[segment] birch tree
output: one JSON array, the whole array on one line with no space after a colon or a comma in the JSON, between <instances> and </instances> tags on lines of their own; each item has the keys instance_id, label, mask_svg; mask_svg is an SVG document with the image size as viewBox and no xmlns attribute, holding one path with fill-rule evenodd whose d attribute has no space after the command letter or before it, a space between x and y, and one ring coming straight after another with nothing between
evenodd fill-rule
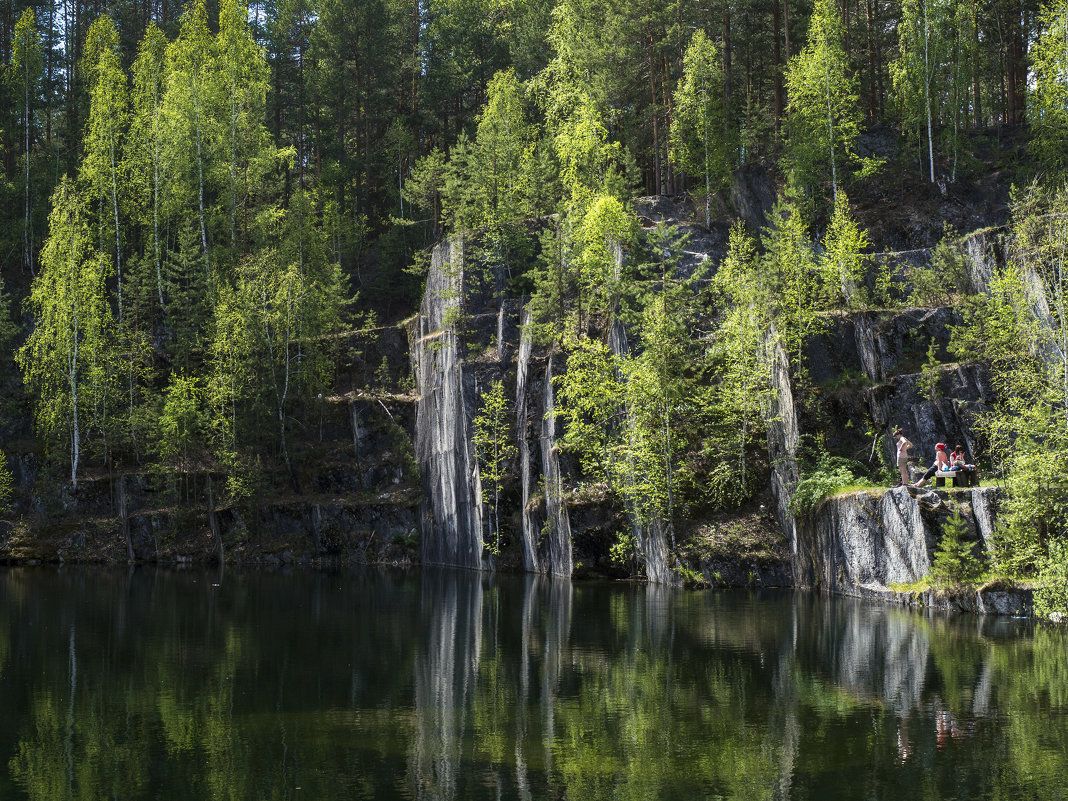
<instances>
[{"instance_id":1,"label":"birch tree","mask_svg":"<svg viewBox=\"0 0 1068 801\"><path fill-rule=\"evenodd\" d=\"M683 75L675 92L675 112L670 129L673 160L683 169L704 181L704 206L705 226L709 228L711 221L711 195L726 183L733 165L736 147L734 131L727 123L727 109L724 100L724 78L719 54L714 44L700 28L693 34L683 60Z\"/></svg>"},{"instance_id":2,"label":"birch tree","mask_svg":"<svg viewBox=\"0 0 1068 801\"><path fill-rule=\"evenodd\" d=\"M106 423L98 411L106 406L106 397L114 372L108 359L114 325L104 283L110 272L107 260L95 252L84 206L73 183L64 177L53 195L48 237L41 253L41 268L32 285L26 305L34 318L34 329L16 357L27 385L35 399L35 420L39 431L51 442L69 447L72 485L76 486L87 420L95 414L98 425Z\"/></svg>"},{"instance_id":3,"label":"birch tree","mask_svg":"<svg viewBox=\"0 0 1068 801\"><path fill-rule=\"evenodd\" d=\"M835 3L830 0L816 0L811 19L805 48L789 62L786 76L789 118L788 164L795 172L795 178L807 186L822 178L829 169L833 198L837 198L840 175L844 166L855 158L855 144L861 120L855 76L849 65L842 42L842 27Z\"/></svg>"},{"instance_id":4,"label":"birch tree","mask_svg":"<svg viewBox=\"0 0 1068 801\"><path fill-rule=\"evenodd\" d=\"M128 126L128 97L126 77L121 67L118 54L118 34L110 17L101 14L90 29L86 58L95 57L94 62L85 64L84 73L90 77L90 116L85 138L85 153L80 176L99 203L98 236L102 253L106 229L113 234L114 263L118 280L117 289L118 317L121 324L123 311L122 245L119 210L119 185L122 180L120 173L122 139ZM106 197L109 208L106 217L104 211Z\"/></svg>"},{"instance_id":5,"label":"birch tree","mask_svg":"<svg viewBox=\"0 0 1068 801\"><path fill-rule=\"evenodd\" d=\"M493 500L492 511L494 542L493 550L498 553L501 547L500 498L508 472L509 464L517 452L511 424L512 410L505 395L502 380L492 382L488 391L482 394L482 407L473 422L475 431L473 441L479 461L481 481L489 489Z\"/></svg>"},{"instance_id":6,"label":"birch tree","mask_svg":"<svg viewBox=\"0 0 1068 801\"><path fill-rule=\"evenodd\" d=\"M216 133L222 137L225 157L217 160L219 166L225 165L226 175L216 182L226 187L226 199L229 215L229 244L235 259L239 252L239 232L248 229L248 215L251 196L271 166L267 132L263 122L265 114L267 86L267 65L249 29L247 4L240 0L222 0L219 9L219 32L216 38L218 65L222 73L215 87L218 92L214 105L225 120L225 129ZM239 221L239 207L243 212Z\"/></svg>"},{"instance_id":7,"label":"birch tree","mask_svg":"<svg viewBox=\"0 0 1068 801\"><path fill-rule=\"evenodd\" d=\"M131 101L131 124L128 139L126 172L132 184L131 197L143 224L151 226L151 256L155 271L157 296L161 312L165 310L162 269L163 265L164 247L161 239L161 211L162 197L169 184L172 166L165 158L163 106L167 80L166 37L154 23L150 23L141 42L132 68L133 90Z\"/></svg>"},{"instance_id":8,"label":"birch tree","mask_svg":"<svg viewBox=\"0 0 1068 801\"><path fill-rule=\"evenodd\" d=\"M197 209L202 255L206 274L211 272L207 213L208 203L205 173L211 160L210 146L216 139L210 134L215 118L210 107L212 92L211 82L218 75L213 38L208 29L204 0L196 0L183 12L179 37L167 48L168 74L165 108L167 131L165 140L173 151L169 156L177 167L183 191L174 194L169 203L171 217L186 211L188 201Z\"/></svg>"}]
</instances>

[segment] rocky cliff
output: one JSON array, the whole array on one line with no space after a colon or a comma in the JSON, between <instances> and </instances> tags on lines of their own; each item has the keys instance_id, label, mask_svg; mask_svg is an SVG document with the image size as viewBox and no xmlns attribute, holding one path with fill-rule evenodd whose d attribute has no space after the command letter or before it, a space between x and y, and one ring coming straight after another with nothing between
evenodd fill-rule
<instances>
[{"instance_id":1,"label":"rocky cliff","mask_svg":"<svg viewBox=\"0 0 1068 801\"><path fill-rule=\"evenodd\" d=\"M457 329L464 298L464 256L463 241L444 241L434 248L423 300L414 331L411 353L418 397L415 433L415 448L421 471L424 491L420 519L423 563L476 568L481 565L483 548L483 517L481 480L473 443L472 415L475 405L474 375L464 367L463 348Z\"/></svg>"}]
</instances>

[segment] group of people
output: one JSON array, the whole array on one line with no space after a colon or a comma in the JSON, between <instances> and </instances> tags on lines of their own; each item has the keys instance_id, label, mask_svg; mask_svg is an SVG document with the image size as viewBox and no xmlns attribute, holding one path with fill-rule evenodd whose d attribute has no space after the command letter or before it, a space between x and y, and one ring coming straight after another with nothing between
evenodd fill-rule
<instances>
[{"instance_id":1,"label":"group of people","mask_svg":"<svg viewBox=\"0 0 1068 801\"><path fill-rule=\"evenodd\" d=\"M896 444L897 465L901 476L900 486L909 486L915 488L923 487L929 479L940 473L960 472L964 479L964 485L976 485L977 472L974 464L969 463L963 445L957 445L952 452L947 454L945 443L940 442L936 444L935 461L917 482L911 484L908 469L908 451L914 446L904 435L902 429L896 429L893 434Z\"/></svg>"}]
</instances>

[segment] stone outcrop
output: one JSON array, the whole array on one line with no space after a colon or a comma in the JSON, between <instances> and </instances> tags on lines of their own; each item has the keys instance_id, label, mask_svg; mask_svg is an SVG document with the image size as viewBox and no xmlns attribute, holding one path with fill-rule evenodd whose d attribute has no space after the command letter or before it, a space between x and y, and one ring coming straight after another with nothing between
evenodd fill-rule
<instances>
[{"instance_id":1,"label":"stone outcrop","mask_svg":"<svg viewBox=\"0 0 1068 801\"><path fill-rule=\"evenodd\" d=\"M573 571L572 538L569 512L567 507L558 444L557 421L554 414L555 398L552 383L554 358L549 354L535 355L530 330L526 327L530 321L530 309L523 309L523 325L517 357L516 408L519 471L521 484L521 520L523 567L527 572L569 577Z\"/></svg>"},{"instance_id":2,"label":"stone outcrop","mask_svg":"<svg viewBox=\"0 0 1068 801\"><path fill-rule=\"evenodd\" d=\"M479 568L482 562L483 528L482 490L478 464L473 445L472 410L475 403L475 393L470 374L465 372L457 323L463 310L464 290L464 257L462 240L447 240L435 245L420 313L415 327L411 352L418 396L415 438L415 448L423 480L424 496L421 514L422 555L424 563Z\"/></svg>"},{"instance_id":3,"label":"stone outcrop","mask_svg":"<svg viewBox=\"0 0 1068 801\"><path fill-rule=\"evenodd\" d=\"M888 600L909 605L979 613L1030 614L1030 592L994 584L973 592L895 592L890 585L915 583L929 573L948 516L959 512L969 529L966 538L989 551L1000 492L995 486L952 491L926 491L912 495L905 489L854 492L828 499L812 513L796 521L800 544L799 571L795 575L798 584L833 593Z\"/></svg>"}]
</instances>

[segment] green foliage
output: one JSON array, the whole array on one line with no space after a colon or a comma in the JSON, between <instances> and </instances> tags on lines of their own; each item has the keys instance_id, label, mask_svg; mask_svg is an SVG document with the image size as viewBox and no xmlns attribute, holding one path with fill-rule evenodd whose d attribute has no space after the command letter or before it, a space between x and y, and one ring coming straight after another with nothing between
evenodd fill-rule
<instances>
[{"instance_id":1,"label":"green foliage","mask_svg":"<svg viewBox=\"0 0 1068 801\"><path fill-rule=\"evenodd\" d=\"M711 389L711 435L705 442L706 452L716 466L705 477L711 502L718 507L740 503L752 493L760 476L753 468L753 448L762 444L765 427L765 412L771 400L770 368L766 339L770 323L767 288L761 281L755 243L740 224L731 229L727 255L712 280L712 294L721 302L724 312L712 339L711 359L716 380Z\"/></svg>"},{"instance_id":2,"label":"green foliage","mask_svg":"<svg viewBox=\"0 0 1068 801\"><path fill-rule=\"evenodd\" d=\"M720 57L715 45L702 30L698 29L693 34L683 60L683 75L674 94L675 111L671 124L672 157L678 165L696 177L704 177L704 211L706 228L711 222L711 194L725 186L734 165L736 147L733 130L728 123L723 87L724 79Z\"/></svg>"},{"instance_id":3,"label":"green foliage","mask_svg":"<svg viewBox=\"0 0 1068 801\"><path fill-rule=\"evenodd\" d=\"M969 280L967 266L964 255L957 243L957 234L948 225L944 225L942 238L933 250L930 265L911 265L906 273L906 280L910 287L910 300L913 305L922 306L944 306L953 304L969 291Z\"/></svg>"},{"instance_id":4,"label":"green foliage","mask_svg":"<svg viewBox=\"0 0 1068 801\"><path fill-rule=\"evenodd\" d=\"M13 500L14 482L13 477L7 463L7 458L3 451L4 450L0 450L0 514L4 514L10 511L11 505Z\"/></svg>"},{"instance_id":5,"label":"green foliage","mask_svg":"<svg viewBox=\"0 0 1068 801\"><path fill-rule=\"evenodd\" d=\"M1061 222L1068 208L1068 195L1062 192L1049 195L1034 188L1015 197L1011 261L994 276L989 295L971 300L964 307L965 324L954 330L951 350L961 358L978 358L988 365L997 404L980 418L980 431L988 443L995 472L1002 476L1006 491L995 541L994 561L998 569L1011 575L1031 575L1043 564L1050 543L1063 538L1068 530L1068 490L1061 479L1068 467L1068 362L1065 358L1068 335L1068 310L1064 306L1066 276L1064 254L1068 249L1068 233Z\"/></svg>"},{"instance_id":6,"label":"green foliage","mask_svg":"<svg viewBox=\"0 0 1068 801\"><path fill-rule=\"evenodd\" d=\"M921 376L917 383L921 397L933 402L939 396L939 387L941 376L941 362L938 358L938 346L936 341L932 340L927 351L927 359L922 369Z\"/></svg>"},{"instance_id":7,"label":"green foliage","mask_svg":"<svg viewBox=\"0 0 1068 801\"><path fill-rule=\"evenodd\" d=\"M962 142L962 130L967 122L970 102L969 89L975 64L974 36L966 33L973 26L969 4L938 0L903 0L898 31L898 55L889 66L893 87L892 101L910 145L919 158L921 173L928 181L935 182L935 165L936 135L941 131L937 147L952 154L953 165L950 180L955 180Z\"/></svg>"},{"instance_id":8,"label":"green foliage","mask_svg":"<svg viewBox=\"0 0 1068 801\"><path fill-rule=\"evenodd\" d=\"M202 403L201 392L196 377L172 373L157 426L157 449L161 458L168 462L176 464L179 470L184 472L191 468L191 451L195 448L202 425L201 414Z\"/></svg>"},{"instance_id":9,"label":"green foliage","mask_svg":"<svg viewBox=\"0 0 1068 801\"><path fill-rule=\"evenodd\" d=\"M1032 146L1041 167L1051 179L1058 180L1068 172L1068 58L1068 5L1062 0L1052 0L1042 6L1039 35L1029 51L1033 66L1034 88L1028 95L1028 119L1034 133Z\"/></svg>"},{"instance_id":10,"label":"green foliage","mask_svg":"<svg viewBox=\"0 0 1068 801\"><path fill-rule=\"evenodd\" d=\"M829 0L816 0L804 49L789 62L786 75L790 116L787 163L795 180L811 192L829 176L831 182L833 198L836 202L839 182L845 175L845 166L855 159L855 145L861 122L861 110L857 100L856 78L850 67L842 42L842 26L836 5Z\"/></svg>"},{"instance_id":11,"label":"green foliage","mask_svg":"<svg viewBox=\"0 0 1068 801\"><path fill-rule=\"evenodd\" d=\"M1063 616L1068 615L1068 545L1061 539L1050 542L1047 556L1042 560L1034 594L1034 610L1036 615L1046 617L1056 614Z\"/></svg>"},{"instance_id":12,"label":"green foliage","mask_svg":"<svg viewBox=\"0 0 1068 801\"><path fill-rule=\"evenodd\" d=\"M833 261L817 259L799 209L780 200L772 214L770 225L763 232L762 240L766 249L762 259L760 281L764 296L768 300L778 337L791 358L794 370L800 370L803 362L803 349L808 339L824 330L828 321L819 312L826 307L830 283L840 281L839 265Z\"/></svg>"},{"instance_id":13,"label":"green foliage","mask_svg":"<svg viewBox=\"0 0 1068 801\"><path fill-rule=\"evenodd\" d=\"M612 544L609 549L609 558L613 563L622 567L628 567L634 562L637 545L637 541L633 534L626 532L620 532Z\"/></svg>"},{"instance_id":14,"label":"green foliage","mask_svg":"<svg viewBox=\"0 0 1068 801\"><path fill-rule=\"evenodd\" d=\"M194 355L199 355L209 335L206 326L210 313L208 306L208 282L200 256L200 247L197 233L191 221L186 219L179 229L178 248L170 253L164 264L164 296L166 300L164 321L171 338L168 349L173 364L188 373L193 369Z\"/></svg>"},{"instance_id":15,"label":"green foliage","mask_svg":"<svg viewBox=\"0 0 1068 801\"><path fill-rule=\"evenodd\" d=\"M114 322L104 286L110 272L106 258L93 254L92 240L85 217L84 205L72 181L65 180L57 187L49 220L49 236L41 255L41 269L34 281L26 305L36 322L33 332L16 356L27 386L36 398L34 411L38 429L48 441L69 451L71 459L71 480L76 484L83 437L91 424L98 432L106 427L108 402L115 374L111 346Z\"/></svg>"},{"instance_id":16,"label":"green foliage","mask_svg":"<svg viewBox=\"0 0 1068 801\"><path fill-rule=\"evenodd\" d=\"M489 489L493 503L493 543L487 546L493 553L499 553L501 548L501 535L499 511L500 496L512 461L517 453L511 422L514 414L504 393L503 379L491 383L489 391L484 393L480 410L473 420L474 434L472 441L479 461L480 476L483 486Z\"/></svg>"},{"instance_id":17,"label":"green foliage","mask_svg":"<svg viewBox=\"0 0 1068 801\"><path fill-rule=\"evenodd\" d=\"M835 456L823 455L814 466L808 469L802 468L801 477L790 499L790 510L795 515L801 516L814 512L825 499L848 488L871 486L863 466L853 460Z\"/></svg>"},{"instance_id":18,"label":"green foliage","mask_svg":"<svg viewBox=\"0 0 1068 801\"><path fill-rule=\"evenodd\" d=\"M553 378L559 393L560 406L557 413L564 422L564 433L561 440L564 447L578 456L584 474L595 481L607 483L620 456L617 438L621 416L624 391L614 355L602 341L586 338L572 340L569 344L565 373Z\"/></svg>"},{"instance_id":19,"label":"green foliage","mask_svg":"<svg viewBox=\"0 0 1068 801\"><path fill-rule=\"evenodd\" d=\"M861 229L851 214L849 200L845 192L841 190L834 201L834 211L825 237L823 251L820 255L820 271L826 278L828 289L828 303L832 306L854 307L867 305L864 283L870 258L865 252L871 246L866 232ZM838 289L832 283L834 275L838 275Z\"/></svg>"},{"instance_id":20,"label":"green foliage","mask_svg":"<svg viewBox=\"0 0 1068 801\"><path fill-rule=\"evenodd\" d=\"M936 580L954 585L975 581L982 573L982 564L974 552L979 543L964 539L968 532L967 523L957 510L943 525L942 536L935 551L930 575Z\"/></svg>"}]
</instances>

